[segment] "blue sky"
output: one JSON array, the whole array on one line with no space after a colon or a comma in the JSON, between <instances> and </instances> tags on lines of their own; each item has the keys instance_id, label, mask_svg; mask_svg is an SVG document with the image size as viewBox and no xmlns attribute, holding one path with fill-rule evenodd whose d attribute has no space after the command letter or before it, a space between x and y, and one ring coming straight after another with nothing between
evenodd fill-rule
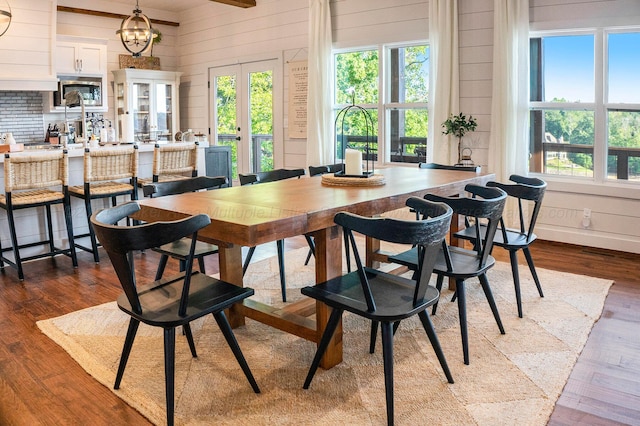
<instances>
[{"instance_id":1,"label":"blue sky","mask_svg":"<svg viewBox=\"0 0 640 426\"><path fill-rule=\"evenodd\" d=\"M594 102L594 36L590 35L582 36L557 36L544 38L544 48L545 67L544 71L545 91L545 100L549 101L555 98L564 98L569 101ZM609 102L640 103L640 33L609 34Z\"/></svg>"}]
</instances>

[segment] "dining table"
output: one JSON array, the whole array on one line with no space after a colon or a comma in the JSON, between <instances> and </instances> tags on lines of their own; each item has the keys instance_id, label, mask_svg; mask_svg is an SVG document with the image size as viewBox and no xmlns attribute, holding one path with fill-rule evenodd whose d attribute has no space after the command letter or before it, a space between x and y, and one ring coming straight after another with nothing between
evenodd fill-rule
<instances>
[{"instance_id":1,"label":"dining table","mask_svg":"<svg viewBox=\"0 0 640 426\"><path fill-rule=\"evenodd\" d=\"M174 220L205 212L210 218L212 223L199 231L198 238L217 244L219 248L220 279L237 285L243 286L242 248L302 235L311 235L315 243L315 281L319 283L342 274L342 233L333 220L337 212L348 212L371 217L404 208L407 198L413 196L423 197L427 192L450 197L462 194L467 183L483 185L496 177L491 173L430 169L421 169L417 167L396 166L376 169L374 173L376 180L372 185L358 181L350 185L348 180L340 179L338 186L331 180L324 181L320 176L233 187L140 200L141 209L135 217L148 222ZM231 308L228 314L232 327L245 325L245 318L250 318L316 343L320 341L331 310L328 306L309 298L287 304L283 307L275 307L249 298ZM322 368L330 368L342 362L342 327L340 323L320 364ZM386 257L379 250L379 240L366 239L366 264L372 266ZM458 229L455 220L451 229Z\"/></svg>"}]
</instances>

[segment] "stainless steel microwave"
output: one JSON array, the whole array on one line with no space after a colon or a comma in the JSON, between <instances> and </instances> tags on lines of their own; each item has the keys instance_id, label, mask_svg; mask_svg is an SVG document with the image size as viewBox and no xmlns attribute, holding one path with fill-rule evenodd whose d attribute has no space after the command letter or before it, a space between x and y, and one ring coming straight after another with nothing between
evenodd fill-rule
<instances>
[{"instance_id":1,"label":"stainless steel microwave","mask_svg":"<svg viewBox=\"0 0 640 426\"><path fill-rule=\"evenodd\" d=\"M68 77L59 76L58 90L54 92L54 106L64 106L64 98L67 93L77 90L81 95L84 101L85 106L103 106L102 87L102 79L99 77L78 77L74 76Z\"/></svg>"}]
</instances>

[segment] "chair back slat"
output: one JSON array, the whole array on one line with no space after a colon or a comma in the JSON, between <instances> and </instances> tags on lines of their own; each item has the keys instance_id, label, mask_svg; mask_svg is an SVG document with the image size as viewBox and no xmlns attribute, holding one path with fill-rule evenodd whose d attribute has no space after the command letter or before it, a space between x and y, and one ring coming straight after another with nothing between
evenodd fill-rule
<instances>
[{"instance_id":1,"label":"chair back slat","mask_svg":"<svg viewBox=\"0 0 640 426\"><path fill-rule=\"evenodd\" d=\"M322 175L323 174L340 172L344 170L344 163L336 163L336 164L317 166L308 166L310 176Z\"/></svg>"},{"instance_id":2,"label":"chair back slat","mask_svg":"<svg viewBox=\"0 0 640 426\"><path fill-rule=\"evenodd\" d=\"M15 155L5 154L4 170L5 184L5 192L9 193L15 190L46 188L54 186L68 186L68 159L67 150L54 152L33 154L25 155L26 154Z\"/></svg>"},{"instance_id":3,"label":"chair back slat","mask_svg":"<svg viewBox=\"0 0 640 426\"><path fill-rule=\"evenodd\" d=\"M91 148L85 148L84 171L84 179L86 183L115 180L129 178L134 178L138 176L138 149L137 144L123 147L90 149Z\"/></svg>"},{"instance_id":4,"label":"chair back slat","mask_svg":"<svg viewBox=\"0 0 640 426\"><path fill-rule=\"evenodd\" d=\"M433 203L416 197L412 197L407 200L408 206L417 210L428 219L421 221L411 221L388 218L371 218L343 212L336 215L334 219L335 223L343 227L349 236L357 264L361 284L369 311L375 311L375 301L366 276L366 270L363 265L353 236L353 232L388 242L415 245L424 250L424 256L422 261L423 269L419 278L414 296L414 304L424 297L435 260L435 254L448 232L452 214L452 209L442 203Z\"/></svg>"},{"instance_id":5,"label":"chair back slat","mask_svg":"<svg viewBox=\"0 0 640 426\"><path fill-rule=\"evenodd\" d=\"M445 165L434 163L418 163L418 167L421 169L431 169L448 170L465 171L477 173L480 173L481 169L481 166L463 166L449 165Z\"/></svg>"},{"instance_id":6,"label":"chair back slat","mask_svg":"<svg viewBox=\"0 0 640 426\"><path fill-rule=\"evenodd\" d=\"M175 143L162 145L156 144L154 148L153 169L153 176L159 176L165 174L176 174L191 173L193 177L197 175L197 170L199 151L199 146L198 142L190 142L188 143Z\"/></svg>"},{"instance_id":7,"label":"chair back slat","mask_svg":"<svg viewBox=\"0 0 640 426\"><path fill-rule=\"evenodd\" d=\"M151 183L143 186L143 192L144 196L154 197L158 197L179 194L207 189L219 188L228 183L227 178L224 176L213 177L205 176L199 176L197 177L174 181L160 182Z\"/></svg>"},{"instance_id":8,"label":"chair back slat","mask_svg":"<svg viewBox=\"0 0 640 426\"><path fill-rule=\"evenodd\" d=\"M240 185L243 185L261 183L271 182L288 179L296 177L298 178L306 174L305 169L299 168L301 169L278 169L262 172L255 174L246 174L248 175L239 174Z\"/></svg>"},{"instance_id":9,"label":"chair back slat","mask_svg":"<svg viewBox=\"0 0 640 426\"><path fill-rule=\"evenodd\" d=\"M480 223L480 219L486 221L487 225L485 234L483 238L478 238L474 245L474 250L476 251L479 268L482 268L486 263L490 255L493 245L493 240L502 216L507 196L505 192L498 188L480 186L472 184L468 184L465 188L465 191L472 195L469 197L444 197L432 194L425 195L425 199L437 202L443 202L450 206L455 213L473 218L476 224ZM448 262L447 266L452 267Z\"/></svg>"}]
</instances>

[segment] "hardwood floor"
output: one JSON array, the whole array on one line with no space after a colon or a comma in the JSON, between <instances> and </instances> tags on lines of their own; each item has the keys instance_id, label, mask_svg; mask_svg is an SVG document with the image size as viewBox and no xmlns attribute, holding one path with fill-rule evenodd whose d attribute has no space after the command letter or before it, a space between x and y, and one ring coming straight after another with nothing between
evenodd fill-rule
<instances>
[{"instance_id":1,"label":"hardwood floor","mask_svg":"<svg viewBox=\"0 0 640 426\"><path fill-rule=\"evenodd\" d=\"M2 342L0 346L0 425L148 425L147 420L87 374L59 347L41 333L35 324L38 320L50 318L115 299L120 290L104 252L99 265L95 265L89 253L79 252L79 270L72 270L70 259L65 257L28 263L25 269L25 282L18 283L15 270L9 267L0 274L0 330ZM640 425L640 279L638 275L639 255L578 247L539 241L531 248L538 267L607 278L615 280L605 304L602 317L596 324L549 421L549 425ZM155 271L157 256L153 251L139 255L140 264L151 277ZM257 250L255 260L275 254L275 244L262 246ZM286 239L288 249L307 246L304 238ZM206 260L208 273L217 272L217 258L213 256ZM508 257L497 251L495 255L506 262ZM169 268L175 268L175 264L170 262Z\"/></svg>"}]
</instances>

